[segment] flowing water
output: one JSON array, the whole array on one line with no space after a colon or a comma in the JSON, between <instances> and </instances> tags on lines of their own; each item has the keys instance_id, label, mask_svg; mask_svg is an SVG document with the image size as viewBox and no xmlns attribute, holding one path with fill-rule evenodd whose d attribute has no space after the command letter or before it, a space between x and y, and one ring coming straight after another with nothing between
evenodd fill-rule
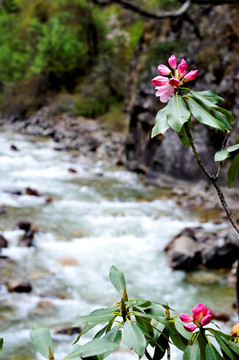
<instances>
[{"instance_id":1,"label":"flowing water","mask_svg":"<svg viewBox=\"0 0 239 360\"><path fill-rule=\"evenodd\" d=\"M177 312L190 312L192 307L199 302L203 302L215 310L229 311L235 295L233 287L228 284L224 277L213 271L204 273L199 271L192 274L170 270L163 249L170 239L186 226L199 226L199 218L197 214L178 207L173 200L167 198L169 191L152 187L145 187L137 175L103 161L96 161L92 158L86 158L78 154L54 150L55 144L49 140L36 139L5 132L0 135L0 206L6 209L8 213L0 215L0 229L8 242L8 248L3 248L1 254L9 258L0 260L0 337L4 338L4 349L0 358L6 360L30 360L43 359L32 348L29 338L29 330L36 322L50 326L55 343L56 359L61 359L72 350L72 343L76 336L58 335L56 331L73 323L75 319L81 315L85 315L96 308L107 306L118 300L117 293L110 283L108 276L109 270L112 264L125 273L130 297L141 297L162 302L168 302ZM38 227L38 231L35 235L33 247L23 247L18 245L19 238L23 235L23 230L17 229L17 223L22 220L29 221ZM6 283L15 279L31 283L32 291L28 293L9 292ZM112 360L130 360L138 357L124 348L110 356ZM31 196L26 194L27 187L37 190L42 196ZM204 229L215 229L215 224L203 223ZM20 151L12 151L11 144L15 144ZM176 352L173 359L182 359Z\"/></svg>"}]
</instances>

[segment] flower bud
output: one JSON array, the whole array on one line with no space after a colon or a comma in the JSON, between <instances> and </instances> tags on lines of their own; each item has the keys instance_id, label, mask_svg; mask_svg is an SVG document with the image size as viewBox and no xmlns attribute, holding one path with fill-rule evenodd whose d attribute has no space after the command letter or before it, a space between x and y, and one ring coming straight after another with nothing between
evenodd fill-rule
<instances>
[{"instance_id":1,"label":"flower bud","mask_svg":"<svg viewBox=\"0 0 239 360\"><path fill-rule=\"evenodd\" d=\"M184 325L183 326L185 329L186 330L189 332L193 332L197 327L195 324L191 323L190 324Z\"/></svg>"},{"instance_id":2,"label":"flower bud","mask_svg":"<svg viewBox=\"0 0 239 360\"><path fill-rule=\"evenodd\" d=\"M166 66L162 64L158 66L158 70L161 75L169 75L171 74L171 70Z\"/></svg>"},{"instance_id":3,"label":"flower bud","mask_svg":"<svg viewBox=\"0 0 239 360\"><path fill-rule=\"evenodd\" d=\"M152 79L152 81L153 85L156 86L161 86L165 85L168 81L168 78L162 76L158 76Z\"/></svg>"},{"instance_id":4,"label":"flower bud","mask_svg":"<svg viewBox=\"0 0 239 360\"><path fill-rule=\"evenodd\" d=\"M195 79L198 73L198 70L192 70L184 77L183 81L186 82L191 81Z\"/></svg>"},{"instance_id":5,"label":"flower bud","mask_svg":"<svg viewBox=\"0 0 239 360\"><path fill-rule=\"evenodd\" d=\"M168 60L168 62L171 67L171 68L176 69L177 65L177 60L175 56L173 55L172 54Z\"/></svg>"},{"instance_id":6,"label":"flower bud","mask_svg":"<svg viewBox=\"0 0 239 360\"><path fill-rule=\"evenodd\" d=\"M238 323L234 324L234 326L232 327L232 331L231 332L232 336L239 337L239 323Z\"/></svg>"},{"instance_id":7,"label":"flower bud","mask_svg":"<svg viewBox=\"0 0 239 360\"><path fill-rule=\"evenodd\" d=\"M180 83L181 82L177 79L173 77L174 78L171 78L168 82L171 86L176 87L178 87Z\"/></svg>"},{"instance_id":8,"label":"flower bud","mask_svg":"<svg viewBox=\"0 0 239 360\"><path fill-rule=\"evenodd\" d=\"M182 77L186 74L187 64L185 60L183 58L178 66L178 72L180 76L181 77Z\"/></svg>"},{"instance_id":9,"label":"flower bud","mask_svg":"<svg viewBox=\"0 0 239 360\"><path fill-rule=\"evenodd\" d=\"M182 321L188 323L192 321L194 319L192 317L186 314L182 313L180 313L179 316Z\"/></svg>"}]
</instances>

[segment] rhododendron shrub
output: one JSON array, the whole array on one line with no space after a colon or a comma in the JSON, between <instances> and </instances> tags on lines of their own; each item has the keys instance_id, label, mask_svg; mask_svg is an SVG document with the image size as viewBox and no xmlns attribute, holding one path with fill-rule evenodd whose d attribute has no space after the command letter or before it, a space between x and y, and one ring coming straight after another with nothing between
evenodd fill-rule
<instances>
[{"instance_id":1,"label":"rhododendron shrub","mask_svg":"<svg viewBox=\"0 0 239 360\"><path fill-rule=\"evenodd\" d=\"M137 354L139 359L144 356L149 360L159 360L167 355L167 360L171 359L170 346L175 346L182 352L182 360L239 360L239 323L234 325L230 335L226 335L215 326L211 310L205 305L199 302L192 310L192 315L185 314L173 315L174 310L166 304L139 298L133 298L129 299L124 274L112 265L110 272L110 278L111 282L120 296L119 301L106 308L97 309L88 315L79 317L72 326L81 326L82 330L75 342L74 350L62 360L102 360L115 351L119 349L121 342ZM239 231L229 212L224 196L217 184L217 180L221 172L222 162L228 158L234 159L227 173L228 186L232 188L239 169L239 144L230 146L226 149L227 138L232 128L233 117L229 112L220 106L224 100L211 90L197 92L184 85L200 76L200 72L196 70L187 71L187 64L184 58L179 63L175 55L171 55L168 60L168 66L162 64L158 66L159 75L151 80L156 89L156 95L165 106L157 113L155 125L152 131L152 136L165 133L169 127L176 132L183 144L191 147L198 163L204 173L216 188L220 200L231 223L239 234ZM209 174L202 163L194 145L192 120L215 129L225 135L221 151L216 153L215 160L220 162L216 175ZM36 350L46 359L55 360L53 341L48 329L40 325L35 325L31 332L31 339ZM80 345L82 336L90 331L95 331L93 339L87 342L83 341ZM0 338L0 353L2 344Z\"/></svg>"},{"instance_id":2,"label":"rhododendron shrub","mask_svg":"<svg viewBox=\"0 0 239 360\"><path fill-rule=\"evenodd\" d=\"M177 66L177 59L175 55L171 55L168 60L169 67L165 65L161 64L157 67L160 75L153 78L152 82L155 87L156 91L155 95L159 98L162 103L168 103L156 114L155 124L152 130L152 137L160 134L164 134L169 127L176 132L180 140L184 145L191 146L190 138L193 139L192 124L193 119L220 132L224 133L225 139L232 129L231 125L234 121L233 117L230 112L220 106L224 101L223 97L218 96L215 91L210 90L202 91L195 91L185 86L189 82L195 79L198 75L198 70L190 70L187 74L187 62L183 58ZM227 183L229 188L233 187L237 175L239 171L239 143L227 148L224 147L215 154L215 161L221 162L229 158L233 159L227 174Z\"/></svg>"},{"instance_id":3,"label":"rhododendron shrub","mask_svg":"<svg viewBox=\"0 0 239 360\"><path fill-rule=\"evenodd\" d=\"M235 360L239 358L238 333L238 324L234 325L231 335L226 335L217 329L214 329L207 326L212 320L211 311L204 305L200 303L192 309L192 316L180 313L180 319L187 323L192 322L191 326L183 326L177 316L171 314L174 312L167 304L143 299L134 298L128 299L126 280L124 274L113 265L110 270L110 280L120 297L119 301L106 308L102 308L95 310L88 315L79 317L72 326L82 326L82 331L76 340L74 350L63 359L66 360L78 360L83 359L102 360L118 349L122 341L129 349L137 354L139 359L144 355L150 360L161 360L167 352L167 359L171 359L170 352L170 347L172 344L182 351L182 360L211 360L228 359ZM52 339L49 330L39 325L35 325L31 332L31 339L35 347L45 359L54 360L54 348ZM97 327L97 329L92 340L79 345L82 336ZM218 345L217 349L211 342L212 336Z\"/></svg>"}]
</instances>

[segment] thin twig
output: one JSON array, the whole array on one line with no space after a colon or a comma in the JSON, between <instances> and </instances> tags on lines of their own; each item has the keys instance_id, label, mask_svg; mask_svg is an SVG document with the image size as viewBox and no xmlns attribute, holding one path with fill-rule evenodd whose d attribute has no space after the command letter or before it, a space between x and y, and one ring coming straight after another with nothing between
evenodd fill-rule
<instances>
[{"instance_id":1,"label":"thin twig","mask_svg":"<svg viewBox=\"0 0 239 360\"><path fill-rule=\"evenodd\" d=\"M239 235L239 229L235 222L232 214L225 199L224 195L221 190L218 184L217 183L217 178L215 175L211 175L207 170L202 162L200 157L197 151L192 137L187 123L184 125L191 147L194 155L199 166L205 175L211 182L215 188L222 206L225 211L227 216L233 227Z\"/></svg>"},{"instance_id":2,"label":"thin twig","mask_svg":"<svg viewBox=\"0 0 239 360\"><path fill-rule=\"evenodd\" d=\"M167 348L167 360L170 360L171 358L171 350L169 345Z\"/></svg>"},{"instance_id":3,"label":"thin twig","mask_svg":"<svg viewBox=\"0 0 239 360\"><path fill-rule=\"evenodd\" d=\"M191 4L191 0L186 0L183 4L178 10L170 12L166 12L160 13L152 12L144 8L139 6L132 2L128 0L93 0L93 2L99 5L105 6L108 5L115 3L120 5L141 15L149 18L156 19L173 18L178 17L184 14L189 8Z\"/></svg>"},{"instance_id":4,"label":"thin twig","mask_svg":"<svg viewBox=\"0 0 239 360\"><path fill-rule=\"evenodd\" d=\"M223 150L227 147L226 146L230 133L228 130L223 140L222 146L221 150ZM222 169L223 161L220 161L219 165L215 178L217 180L220 174Z\"/></svg>"},{"instance_id":5,"label":"thin twig","mask_svg":"<svg viewBox=\"0 0 239 360\"><path fill-rule=\"evenodd\" d=\"M148 360L153 360L149 353L148 352L146 348L145 350L145 356L146 356Z\"/></svg>"}]
</instances>

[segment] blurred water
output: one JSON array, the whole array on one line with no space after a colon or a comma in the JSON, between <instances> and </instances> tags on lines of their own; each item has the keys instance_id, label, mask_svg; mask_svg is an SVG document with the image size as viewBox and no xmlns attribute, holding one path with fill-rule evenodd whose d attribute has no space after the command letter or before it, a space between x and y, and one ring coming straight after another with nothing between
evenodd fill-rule
<instances>
[{"instance_id":1,"label":"blurred water","mask_svg":"<svg viewBox=\"0 0 239 360\"><path fill-rule=\"evenodd\" d=\"M78 316L87 314L96 308L106 306L118 300L116 292L107 278L112 263L125 273L128 285L129 297L141 297L162 302L168 302L177 312L188 312L199 302L204 302L215 310L227 311L234 300L234 289L228 285L223 277L215 277L213 271L210 283L200 282L200 272L191 278L183 272L173 271L169 268L163 250L168 241L184 227L200 225L196 215L181 209L171 200L166 197L169 192L165 189L159 189L144 186L137 175L107 163L84 157L79 154L53 150L55 145L52 141L37 140L8 132L0 134L0 206L7 208L7 214L1 216L1 230L9 243L9 247L2 250L2 254L10 258L11 262L0 259L0 335L5 339L4 350L1 358L5 360L31 360L42 359L41 355L36 355L29 341L29 330L34 323L38 322L50 326L56 345L56 359L61 359L73 349L71 345L75 338L64 335L56 335L55 331L73 322ZM27 220L38 226L39 231L35 236L35 246L28 248L18 246L18 241L23 232L15 227L19 220ZM34 290L30 294L9 292L5 284L8 279L19 278L30 282ZM111 355L110 359L137 359L137 356L122 348L122 350ZM37 190L43 196L31 196L24 194L27 187ZM211 222L202 225L207 229L216 228ZM14 143L20 151L14 151L9 147ZM182 357L173 351L175 360ZM15 195L14 191L20 191L23 195ZM72 173L68 170L73 168L76 172Z\"/></svg>"}]
</instances>

